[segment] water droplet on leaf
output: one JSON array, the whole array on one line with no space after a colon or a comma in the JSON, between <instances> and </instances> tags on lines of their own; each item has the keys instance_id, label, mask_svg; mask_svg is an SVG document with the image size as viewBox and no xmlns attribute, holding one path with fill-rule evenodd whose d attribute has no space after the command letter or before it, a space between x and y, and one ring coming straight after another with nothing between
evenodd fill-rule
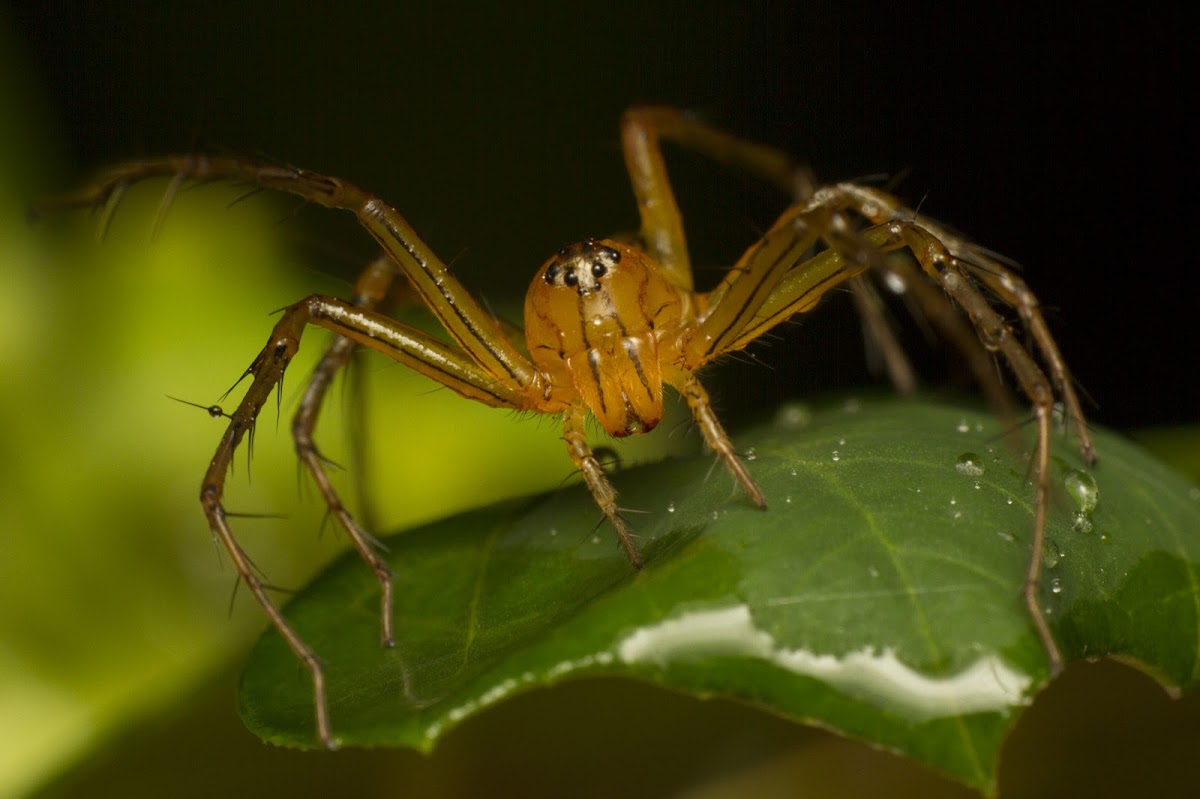
<instances>
[{"instance_id":1,"label":"water droplet on leaf","mask_svg":"<svg viewBox=\"0 0 1200 799\"><path fill-rule=\"evenodd\" d=\"M1093 512L1098 504L1098 487L1094 478L1087 472L1072 469L1064 478L1064 484L1068 493L1072 496L1082 513L1089 514Z\"/></svg>"},{"instance_id":2,"label":"water droplet on leaf","mask_svg":"<svg viewBox=\"0 0 1200 799\"><path fill-rule=\"evenodd\" d=\"M1070 470L1064 478L1064 484L1068 493L1074 500L1078 508L1072 524L1072 530L1083 533L1090 533L1093 529L1092 514L1098 504L1098 487L1094 478L1088 472L1077 470Z\"/></svg>"},{"instance_id":3,"label":"water droplet on leaf","mask_svg":"<svg viewBox=\"0 0 1200 799\"><path fill-rule=\"evenodd\" d=\"M985 471L982 459L975 452L965 452L959 456L956 462L956 470L961 474L966 476L977 477L983 475Z\"/></svg>"}]
</instances>

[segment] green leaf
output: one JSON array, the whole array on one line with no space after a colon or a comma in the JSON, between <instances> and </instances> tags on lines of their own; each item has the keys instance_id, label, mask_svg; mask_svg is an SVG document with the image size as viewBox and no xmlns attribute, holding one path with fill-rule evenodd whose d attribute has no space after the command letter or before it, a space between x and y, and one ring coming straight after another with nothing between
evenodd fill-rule
<instances>
[{"instance_id":1,"label":"green leaf","mask_svg":"<svg viewBox=\"0 0 1200 799\"><path fill-rule=\"evenodd\" d=\"M378 585L354 556L340 561L289 604L288 615L326 663L334 733L348 745L394 744L428 750L445 730L507 696L568 678L622 674L698 695L736 698L903 753L977 788L993 789L1000 746L1025 705L1049 680L1046 661L1020 598L1031 538L1032 490L1026 478L1027 457L1000 436L1000 424L982 411L903 401L855 402L815 413L799 405L783 409L774 423L736 435L771 505L765 512L752 507L705 455L625 471L614 479L644 546L648 566L633 573L583 487L463 514L387 539L396 584L397 647L378 647ZM1066 435L1055 436L1055 494L1050 513L1043 599L1048 618L1068 657L1114 655L1140 663L1170 686L1191 688L1200 667L1200 500L1197 489L1119 437L1098 431L1099 465L1085 473ZM273 630L261 639L242 678L241 705L247 725L266 740L289 745L313 746L312 702L307 677ZM1098 487L1098 503L1086 513L1068 487L1091 476Z\"/></svg>"}]
</instances>

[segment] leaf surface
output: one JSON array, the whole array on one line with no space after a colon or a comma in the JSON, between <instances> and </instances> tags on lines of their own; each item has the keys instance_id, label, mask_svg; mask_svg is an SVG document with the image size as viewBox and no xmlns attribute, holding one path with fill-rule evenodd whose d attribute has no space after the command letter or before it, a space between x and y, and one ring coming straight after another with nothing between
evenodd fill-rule
<instances>
[{"instance_id":1,"label":"leaf surface","mask_svg":"<svg viewBox=\"0 0 1200 799\"><path fill-rule=\"evenodd\" d=\"M354 556L339 561L292 602L287 610L300 633L326 662L334 734L346 745L399 745L428 750L443 732L508 695L587 675L626 675L697 695L735 698L905 754L979 789L993 789L1000 747L1021 712L1049 679L1046 661L1020 599L1032 530L1032 487L1026 479L1027 456L1000 434L1000 423L982 411L903 401L855 402L814 413L804 406L784 407L773 422L735 436L769 500L765 512L750 505L708 456L672 460L623 472L614 479L648 559L644 571L632 572L583 487L466 513L387 539L396 585L397 647L378 647L378 585ZM1065 434L1056 437L1042 597L1048 618L1068 657L1115 655L1139 663L1170 687L1192 688L1200 660L1200 491L1127 441L1099 431L1100 465L1085 471ZM313 746L312 705L308 678L273 630L260 641L243 676L240 704L249 727L267 740L288 745Z\"/></svg>"}]
</instances>

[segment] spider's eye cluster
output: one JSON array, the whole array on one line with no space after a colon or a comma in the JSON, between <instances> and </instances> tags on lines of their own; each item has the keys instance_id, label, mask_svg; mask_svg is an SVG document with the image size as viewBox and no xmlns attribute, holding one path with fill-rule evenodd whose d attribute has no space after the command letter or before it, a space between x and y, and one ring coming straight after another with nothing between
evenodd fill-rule
<instances>
[{"instance_id":1,"label":"spider's eye cluster","mask_svg":"<svg viewBox=\"0 0 1200 799\"><path fill-rule=\"evenodd\" d=\"M582 295L598 290L600 286L600 280L610 273L620 260L620 251L591 239L562 248L547 267L543 276L547 284L554 286L573 288Z\"/></svg>"}]
</instances>

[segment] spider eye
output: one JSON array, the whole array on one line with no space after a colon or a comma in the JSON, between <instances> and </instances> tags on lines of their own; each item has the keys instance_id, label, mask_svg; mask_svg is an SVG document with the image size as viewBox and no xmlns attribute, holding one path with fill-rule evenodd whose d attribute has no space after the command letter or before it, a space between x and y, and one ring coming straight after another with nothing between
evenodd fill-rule
<instances>
[{"instance_id":1,"label":"spider eye","mask_svg":"<svg viewBox=\"0 0 1200 799\"><path fill-rule=\"evenodd\" d=\"M561 267L557 264L553 264L545 271L544 278L547 283L553 285L561 271Z\"/></svg>"},{"instance_id":2,"label":"spider eye","mask_svg":"<svg viewBox=\"0 0 1200 799\"><path fill-rule=\"evenodd\" d=\"M591 267L591 273L593 277L598 279L603 277L607 273L608 269L607 265L600 261L594 261Z\"/></svg>"},{"instance_id":3,"label":"spider eye","mask_svg":"<svg viewBox=\"0 0 1200 799\"><path fill-rule=\"evenodd\" d=\"M578 285L578 277L574 268L575 267L567 267L564 278L564 282L567 286L574 287Z\"/></svg>"}]
</instances>

